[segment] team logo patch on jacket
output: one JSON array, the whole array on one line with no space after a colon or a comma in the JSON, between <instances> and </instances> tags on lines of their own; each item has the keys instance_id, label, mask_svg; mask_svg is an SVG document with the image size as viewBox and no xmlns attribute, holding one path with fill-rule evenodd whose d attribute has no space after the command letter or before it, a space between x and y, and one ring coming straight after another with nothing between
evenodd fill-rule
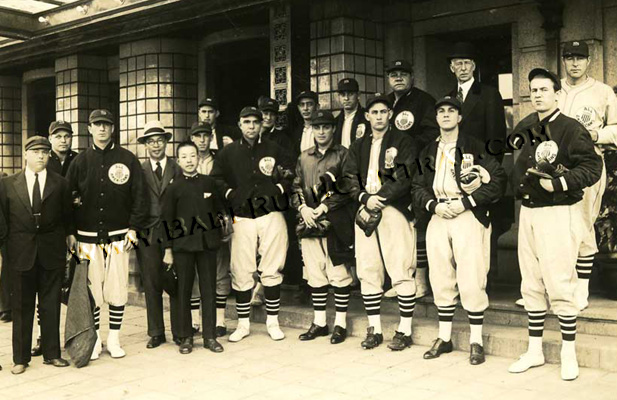
<instances>
[{"instance_id":1,"label":"team logo patch on jacket","mask_svg":"<svg viewBox=\"0 0 617 400\"><path fill-rule=\"evenodd\" d=\"M398 152L397 148L393 147L391 147L386 150L385 155L385 167L386 169L390 169L394 168L394 161L398 153Z\"/></svg>"},{"instance_id":2,"label":"team logo patch on jacket","mask_svg":"<svg viewBox=\"0 0 617 400\"><path fill-rule=\"evenodd\" d=\"M415 118L412 112L408 111L402 111L396 116L395 121L395 125L399 130L404 131L410 129L413 125L415 121Z\"/></svg>"},{"instance_id":3,"label":"team logo patch on jacket","mask_svg":"<svg viewBox=\"0 0 617 400\"><path fill-rule=\"evenodd\" d=\"M259 166L260 170L264 175L268 176L272 176L272 175L276 160L272 157L263 157L259 162Z\"/></svg>"},{"instance_id":4,"label":"team logo patch on jacket","mask_svg":"<svg viewBox=\"0 0 617 400\"><path fill-rule=\"evenodd\" d=\"M549 140L539 144L536 150L535 155L536 162L545 161L551 163L553 163L556 159L558 151L558 146L556 142Z\"/></svg>"},{"instance_id":5,"label":"team logo patch on jacket","mask_svg":"<svg viewBox=\"0 0 617 400\"><path fill-rule=\"evenodd\" d=\"M108 176L111 181L116 184L119 185L125 184L129 180L130 176L130 169L125 165L121 163L116 163L111 166L108 171Z\"/></svg>"},{"instance_id":6,"label":"team logo patch on jacket","mask_svg":"<svg viewBox=\"0 0 617 400\"><path fill-rule=\"evenodd\" d=\"M596 111L593 107L585 106L576 111L575 118L586 128L590 128L597 119Z\"/></svg>"},{"instance_id":7,"label":"team logo patch on jacket","mask_svg":"<svg viewBox=\"0 0 617 400\"><path fill-rule=\"evenodd\" d=\"M364 124L359 124L357 127L355 135L357 140L363 137L365 133L366 129L366 125Z\"/></svg>"}]
</instances>

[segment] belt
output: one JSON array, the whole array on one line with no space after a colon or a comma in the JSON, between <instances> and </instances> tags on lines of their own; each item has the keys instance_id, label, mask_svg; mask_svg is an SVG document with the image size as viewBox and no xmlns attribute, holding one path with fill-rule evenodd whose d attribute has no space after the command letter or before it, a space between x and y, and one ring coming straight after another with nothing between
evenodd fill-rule
<instances>
[{"instance_id":1,"label":"belt","mask_svg":"<svg viewBox=\"0 0 617 400\"><path fill-rule=\"evenodd\" d=\"M96 232L93 232L77 230L77 234L81 236L88 237L98 237L100 233ZM126 229L122 229L108 232L107 235L109 237L118 235L125 234L127 233L129 229L125 228Z\"/></svg>"},{"instance_id":2,"label":"belt","mask_svg":"<svg viewBox=\"0 0 617 400\"><path fill-rule=\"evenodd\" d=\"M438 201L436 202L441 203L448 203L453 201L462 200L462 198L440 198L436 200Z\"/></svg>"}]
</instances>

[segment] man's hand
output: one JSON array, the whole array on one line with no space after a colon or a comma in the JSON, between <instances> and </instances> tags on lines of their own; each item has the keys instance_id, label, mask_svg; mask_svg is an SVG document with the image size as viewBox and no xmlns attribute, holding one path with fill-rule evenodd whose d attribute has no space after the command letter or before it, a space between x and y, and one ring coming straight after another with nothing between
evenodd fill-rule
<instances>
[{"instance_id":1,"label":"man's hand","mask_svg":"<svg viewBox=\"0 0 617 400\"><path fill-rule=\"evenodd\" d=\"M555 189L554 188L552 181L550 179L542 178L539 181L543 189L550 193L553 193Z\"/></svg>"},{"instance_id":2,"label":"man's hand","mask_svg":"<svg viewBox=\"0 0 617 400\"><path fill-rule=\"evenodd\" d=\"M223 145L226 146L232 143L233 143L233 139L231 137L227 136L223 136Z\"/></svg>"},{"instance_id":3,"label":"man's hand","mask_svg":"<svg viewBox=\"0 0 617 400\"><path fill-rule=\"evenodd\" d=\"M456 200L447 204L449 210L457 216L461 214L461 213L465 211L465 208L461 200Z\"/></svg>"},{"instance_id":4,"label":"man's hand","mask_svg":"<svg viewBox=\"0 0 617 400\"><path fill-rule=\"evenodd\" d=\"M313 228L317 226L315 220L315 210L310 207L306 206L301 208L300 213L307 226Z\"/></svg>"},{"instance_id":5,"label":"man's hand","mask_svg":"<svg viewBox=\"0 0 617 400\"><path fill-rule=\"evenodd\" d=\"M75 236L73 235L68 235L66 238L66 242L68 251L72 254L74 254L77 250L77 241Z\"/></svg>"},{"instance_id":6,"label":"man's hand","mask_svg":"<svg viewBox=\"0 0 617 400\"><path fill-rule=\"evenodd\" d=\"M130 229L126 234L123 243L125 251L129 251L132 250L137 243L137 234L135 230Z\"/></svg>"},{"instance_id":7,"label":"man's hand","mask_svg":"<svg viewBox=\"0 0 617 400\"><path fill-rule=\"evenodd\" d=\"M384 209L386 206L384 203L387 199L383 197L376 195L371 195L367 201L366 206L370 211L375 211Z\"/></svg>"},{"instance_id":8,"label":"man's hand","mask_svg":"<svg viewBox=\"0 0 617 400\"><path fill-rule=\"evenodd\" d=\"M314 216L316 220L318 218L322 215L328 212L328 207L324 204L323 203L318 206L318 207L314 209Z\"/></svg>"},{"instance_id":9,"label":"man's hand","mask_svg":"<svg viewBox=\"0 0 617 400\"><path fill-rule=\"evenodd\" d=\"M457 215L451 210L450 209L448 205L444 203L440 203L436 206L435 211L436 215L437 215L442 218L447 219L451 219L456 217Z\"/></svg>"},{"instance_id":10,"label":"man's hand","mask_svg":"<svg viewBox=\"0 0 617 400\"><path fill-rule=\"evenodd\" d=\"M163 263L167 265L173 265L174 260L173 259L172 249L171 248L167 248L166 247L165 252L163 259Z\"/></svg>"}]
</instances>

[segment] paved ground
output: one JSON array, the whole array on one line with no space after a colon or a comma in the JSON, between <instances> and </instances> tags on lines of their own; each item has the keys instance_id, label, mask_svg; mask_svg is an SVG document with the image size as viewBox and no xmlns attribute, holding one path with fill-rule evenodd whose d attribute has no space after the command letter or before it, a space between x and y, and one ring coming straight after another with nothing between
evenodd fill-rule
<instances>
[{"instance_id":1,"label":"paved ground","mask_svg":"<svg viewBox=\"0 0 617 400\"><path fill-rule=\"evenodd\" d=\"M410 398L415 400L434 399L486 399L515 400L554 399L565 400L585 398L596 400L617 398L617 374L582 368L580 378L573 382L561 382L557 365L547 365L519 375L508 374L507 367L512 360L490 356L484 365L473 367L468 364L467 354L458 352L443 356L436 360L426 361L421 358L426 347L415 346L401 353L393 353L384 346L371 351L361 350L359 338L351 338L341 345L330 345L326 337L304 344L297 340L298 330L286 329L287 339L278 343L270 340L263 325L253 324L253 334L240 343L233 344L224 339L225 353L215 354L203 349L200 339L191 355L180 355L173 344L168 343L155 350L146 350L145 310L131 306L127 311L123 331L123 343L128 355L124 359L112 360L106 352L100 359L81 369L71 367L62 369L42 365L42 358L36 358L24 375L14 376L10 373L11 361L10 324L0 325L0 362L4 368L0 373L0 399L119 399L292 399L303 398L328 399L367 399Z\"/></svg>"}]
</instances>

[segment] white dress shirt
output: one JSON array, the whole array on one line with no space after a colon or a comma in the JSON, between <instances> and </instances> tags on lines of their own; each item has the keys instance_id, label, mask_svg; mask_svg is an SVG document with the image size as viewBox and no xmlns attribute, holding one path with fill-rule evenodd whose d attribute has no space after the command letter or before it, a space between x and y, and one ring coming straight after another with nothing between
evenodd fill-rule
<instances>
[{"instance_id":1,"label":"white dress shirt","mask_svg":"<svg viewBox=\"0 0 617 400\"><path fill-rule=\"evenodd\" d=\"M305 121L305 126L304 126L301 139L300 150L303 151L315 146L314 135L312 131L312 127L309 123L308 125Z\"/></svg>"},{"instance_id":2,"label":"white dress shirt","mask_svg":"<svg viewBox=\"0 0 617 400\"><path fill-rule=\"evenodd\" d=\"M382 185L380 180L379 173L379 160L383 138L373 139L371 145L370 156L367 174L367 178L366 191L370 194L374 194L378 192Z\"/></svg>"},{"instance_id":3,"label":"white dress shirt","mask_svg":"<svg viewBox=\"0 0 617 400\"><path fill-rule=\"evenodd\" d=\"M349 148L351 144L351 138L353 122L355 116L357 112L357 107L351 114L347 115L344 114L344 123L342 128L341 145L346 148Z\"/></svg>"},{"instance_id":4,"label":"white dress shirt","mask_svg":"<svg viewBox=\"0 0 617 400\"><path fill-rule=\"evenodd\" d=\"M33 194L35 179L36 179L35 174L27 165L25 171L25 175L31 207L33 202ZM43 195L46 181L47 174L47 170L43 169L42 171L38 172L39 186L40 187L41 199Z\"/></svg>"},{"instance_id":5,"label":"white dress shirt","mask_svg":"<svg viewBox=\"0 0 617 400\"><path fill-rule=\"evenodd\" d=\"M151 164L152 169L153 173L156 169L157 167L157 162L159 162L161 166L162 170L162 176L164 173L167 161L167 157L165 156L164 158L158 161L151 158L149 159Z\"/></svg>"},{"instance_id":6,"label":"white dress shirt","mask_svg":"<svg viewBox=\"0 0 617 400\"><path fill-rule=\"evenodd\" d=\"M465 82L461 84L459 83L458 87L460 89L462 89L463 95L463 101L465 100L470 89L474 82L474 78L472 76L472 78ZM458 89L457 88L457 93L458 91Z\"/></svg>"}]
</instances>

